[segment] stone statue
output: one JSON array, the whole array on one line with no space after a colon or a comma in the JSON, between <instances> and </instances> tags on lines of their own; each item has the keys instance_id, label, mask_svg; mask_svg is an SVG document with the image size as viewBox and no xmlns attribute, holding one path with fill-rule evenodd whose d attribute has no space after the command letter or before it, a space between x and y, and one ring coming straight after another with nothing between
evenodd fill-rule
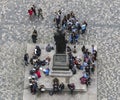
<instances>
[{"instance_id":1,"label":"stone statue","mask_svg":"<svg viewBox=\"0 0 120 100\"><path fill-rule=\"evenodd\" d=\"M65 54L66 52L66 45L65 34L62 33L61 30L57 30L57 32L54 36L54 38L56 45L56 53L59 54Z\"/></svg>"}]
</instances>

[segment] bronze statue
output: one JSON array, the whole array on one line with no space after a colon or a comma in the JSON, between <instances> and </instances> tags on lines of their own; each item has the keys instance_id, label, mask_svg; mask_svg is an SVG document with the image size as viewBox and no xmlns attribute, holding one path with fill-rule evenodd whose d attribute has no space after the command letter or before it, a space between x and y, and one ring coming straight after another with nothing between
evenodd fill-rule
<instances>
[{"instance_id":1,"label":"bronze statue","mask_svg":"<svg viewBox=\"0 0 120 100\"><path fill-rule=\"evenodd\" d=\"M65 36L64 32L63 34L61 30L57 30L57 32L54 36L54 38L56 45L56 53L59 54L65 54L66 52L66 41Z\"/></svg>"}]
</instances>

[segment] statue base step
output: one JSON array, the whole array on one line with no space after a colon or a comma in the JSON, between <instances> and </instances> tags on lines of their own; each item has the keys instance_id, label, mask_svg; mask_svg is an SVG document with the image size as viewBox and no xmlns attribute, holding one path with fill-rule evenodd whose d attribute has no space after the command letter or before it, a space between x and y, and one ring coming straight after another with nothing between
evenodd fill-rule
<instances>
[{"instance_id":1,"label":"statue base step","mask_svg":"<svg viewBox=\"0 0 120 100\"><path fill-rule=\"evenodd\" d=\"M58 70L51 70L49 75L52 76L63 76L68 77L72 76L72 74L71 70L66 71Z\"/></svg>"}]
</instances>

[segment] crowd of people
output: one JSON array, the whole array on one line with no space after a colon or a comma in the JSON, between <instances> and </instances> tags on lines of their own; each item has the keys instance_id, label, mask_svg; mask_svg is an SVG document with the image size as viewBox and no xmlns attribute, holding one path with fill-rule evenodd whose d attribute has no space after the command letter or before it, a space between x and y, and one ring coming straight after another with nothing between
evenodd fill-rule
<instances>
[{"instance_id":1,"label":"crowd of people","mask_svg":"<svg viewBox=\"0 0 120 100\"><path fill-rule=\"evenodd\" d=\"M82 34L86 33L87 28L87 24L88 25L86 21L84 21L81 23L79 22L75 15L73 11L72 10L69 14L63 15L62 14L61 10L57 11L59 12L55 12L54 22L57 28L57 30L61 30L63 34L64 32L66 36L68 32L69 34L70 32L69 37L70 38L66 41L71 43L72 44L73 44L77 43L80 36L80 34ZM30 19L31 19L36 16L39 18L42 17L40 18L44 19L42 10L40 7L37 11L37 8L34 4L28 11L28 13L30 17ZM33 44L34 43L36 43L38 34L37 32L38 31L34 29L34 30L31 37L32 37Z\"/></svg>"},{"instance_id":2,"label":"crowd of people","mask_svg":"<svg viewBox=\"0 0 120 100\"><path fill-rule=\"evenodd\" d=\"M90 51L84 46L82 47L82 51L84 55L84 61L82 66L80 67L82 67L86 70L83 72L83 75L80 79L82 84L86 84L87 86L88 87L91 83L91 74L94 74L96 66L97 55L97 51L95 49L93 44L92 47L91 51Z\"/></svg>"},{"instance_id":3,"label":"crowd of people","mask_svg":"<svg viewBox=\"0 0 120 100\"><path fill-rule=\"evenodd\" d=\"M41 71L39 70L42 70L45 75L48 76L50 71L50 69L48 68L44 68L43 70L43 66L48 65L49 65L49 64L51 60L51 59L50 57L46 57L44 60L40 60L40 58L39 58L41 55L41 48L38 46L37 45L34 49L32 57L30 59L28 54L27 52L24 56L25 65L28 66L28 64L34 65L32 66L34 67L30 70L29 74L30 74L29 80L30 90L32 94L36 94L38 92L43 92L45 91L45 87L44 84L40 85L38 85L38 79L42 77L41 75ZM59 83L59 81L56 77L53 81L53 90L48 93L51 95L58 93L61 93L63 91L65 87L63 82L61 83ZM72 95L74 89L75 89L74 83L70 83L72 84L68 84L68 89L70 89ZM52 45L51 47L49 43L46 47L46 52L50 52L49 48L50 49L52 50L53 49Z\"/></svg>"},{"instance_id":4,"label":"crowd of people","mask_svg":"<svg viewBox=\"0 0 120 100\"><path fill-rule=\"evenodd\" d=\"M76 74L76 70L83 70L83 75L84 76L80 77L80 83L82 84L86 84L87 88L91 83L92 78L91 75L95 72L97 56L97 52L94 47L94 45L92 45L91 50L90 52L84 45L81 49L82 52L84 57L83 58L83 59L78 56L73 56L73 53L76 53L76 46L74 46L73 52L70 46L67 46L67 50L69 62L69 69L71 69L72 73L75 74ZM34 66L33 67L30 71L30 75L32 75L29 77L30 89L31 93L36 94L37 90L42 91L40 92L45 91L45 89L44 85L40 85L40 88L37 83L37 82L40 77L41 77L41 72L39 71L42 70L46 76L49 75L50 70L51 69L47 68L43 70L44 69L41 69L41 66L49 65L51 59L49 56L44 59L45 60L40 60L41 52L41 50L39 46L36 46L33 52L33 54L32 59L31 57L29 62L29 56L27 52L24 56L25 65L27 66L29 63ZM54 21L56 25L57 29L59 29L64 33L65 30L69 31L70 35L69 41L72 45L73 44L77 42L78 42L78 37L79 39L80 34L84 34L86 31L87 26L87 22L85 21L81 24L76 18L72 10L69 14L65 15L64 16L62 20L62 13L60 9L59 11L54 13L56 14L54 20ZM53 81L53 89L51 93L50 91L50 95L54 94L52 93L62 92L65 87L63 82L60 84L58 79L55 78ZM35 5L33 5L28 11L30 18L34 16L38 16L39 19L40 15L43 20L44 18L42 13L42 9L40 7L37 11ZM36 43L38 34L37 35L37 30L34 29L32 36L31 36L33 43ZM69 83L67 86L69 90L70 89L72 95L75 88L75 84L73 83ZM49 52L51 52L51 50L54 50L54 47L50 46L50 44L49 43L46 47L46 51Z\"/></svg>"},{"instance_id":5,"label":"crowd of people","mask_svg":"<svg viewBox=\"0 0 120 100\"><path fill-rule=\"evenodd\" d=\"M83 47L81 49L83 53L83 60L78 56L73 56L72 49L68 46L67 45L67 50L69 57L69 67L73 73L74 74L76 74L76 70L79 69L79 70L83 70L83 75L80 79L81 84L86 84L87 86L88 87L91 83L91 75L94 74L96 66L97 54L97 50L96 52L95 48L93 44L91 47L92 48L90 52L83 44Z\"/></svg>"},{"instance_id":6,"label":"crowd of people","mask_svg":"<svg viewBox=\"0 0 120 100\"><path fill-rule=\"evenodd\" d=\"M45 90L40 86L42 85L38 86L37 83L38 79L41 78L41 74L40 70L42 70L45 75L48 76L50 71L50 69L48 67L43 69L40 69L44 66L46 65L50 65L49 64L51 60L51 58L49 56L44 59L45 60L40 60L41 52L41 48L38 46L36 46L33 52L33 54L31 58L30 57L30 61L29 60L29 56L27 52L24 56L25 65L27 66L30 62L30 64L34 66L33 67L30 71L29 73L30 73L29 81L30 85L30 89L31 93L36 94L37 90L41 90L39 91Z\"/></svg>"},{"instance_id":7,"label":"crowd of people","mask_svg":"<svg viewBox=\"0 0 120 100\"><path fill-rule=\"evenodd\" d=\"M55 12L55 15L54 22L57 28L62 30L63 31L68 30L71 34L70 35L69 42L72 44L76 43L77 41L78 43L78 39L80 35L80 34L84 34L86 31L87 26L87 22L85 20L81 25L80 23L73 12L72 10L69 14L65 15L63 15L65 17L62 18L62 14L61 10L57 11L59 12Z\"/></svg>"},{"instance_id":8,"label":"crowd of people","mask_svg":"<svg viewBox=\"0 0 120 100\"><path fill-rule=\"evenodd\" d=\"M60 84L59 79L55 78L53 80L53 87L52 91L49 91L49 94L52 95L58 93L62 93L62 92L65 88L65 86L63 82L61 82ZM75 91L75 87L74 83L71 83L67 84L67 86L68 90L69 89L71 94L73 94L74 89Z\"/></svg>"},{"instance_id":9,"label":"crowd of people","mask_svg":"<svg viewBox=\"0 0 120 100\"><path fill-rule=\"evenodd\" d=\"M83 59L78 56L73 56L74 50L72 50L68 45L67 47L67 51L69 58L68 57L69 61L69 70L70 68L74 76L74 73L75 75L77 71L75 70L82 70L83 75L82 76L81 78L80 76L80 84L84 84L88 87L90 85L91 85L92 78L92 74L93 76L95 71L96 65L97 55L97 51L94 46L94 45L91 46L91 50L89 50L83 45L81 49L81 50L83 54ZM38 90L39 91L41 92L46 90L45 89L44 85L40 86L42 85L38 86L37 83L38 79L41 78L41 74L40 70L42 70L45 75L48 76L50 71L50 69L49 68L43 69L45 70L41 69L41 66L49 65L49 64L51 60L51 58L50 57L46 57L44 60L40 60L39 58L41 54L41 50L39 46L36 46L33 52L33 54L32 59L31 57L29 62L28 58L29 60L29 56L27 52L24 56L25 63L26 67L29 63L34 66L33 67L30 71L30 78L29 76L30 87L31 93L35 94ZM53 95L55 93L60 93L64 90L65 86L63 82L61 83L59 83L59 81L56 77L53 81L53 90L48 94ZM72 95L74 90L75 90L75 86L74 81L73 83L69 83L67 86L68 88L71 92ZM49 43L46 48L51 45Z\"/></svg>"}]
</instances>

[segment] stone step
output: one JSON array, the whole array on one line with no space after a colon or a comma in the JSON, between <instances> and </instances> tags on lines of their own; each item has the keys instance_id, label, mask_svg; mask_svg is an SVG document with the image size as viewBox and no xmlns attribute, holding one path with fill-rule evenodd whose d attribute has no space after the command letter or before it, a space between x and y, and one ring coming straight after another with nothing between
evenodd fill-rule
<instances>
[{"instance_id":1,"label":"stone step","mask_svg":"<svg viewBox=\"0 0 120 100\"><path fill-rule=\"evenodd\" d=\"M53 66L52 69L55 70L69 70L69 67L63 66L58 66L60 67L56 66Z\"/></svg>"},{"instance_id":2,"label":"stone step","mask_svg":"<svg viewBox=\"0 0 120 100\"><path fill-rule=\"evenodd\" d=\"M74 92L87 92L87 89L86 85L81 85L83 86L79 88L75 88ZM70 92L70 90L66 87L68 86L66 86L63 91L64 92ZM50 91L54 88L45 88L46 91Z\"/></svg>"},{"instance_id":3,"label":"stone step","mask_svg":"<svg viewBox=\"0 0 120 100\"><path fill-rule=\"evenodd\" d=\"M51 69L50 76L72 76L72 72L70 70L66 71L60 70L52 70Z\"/></svg>"}]
</instances>

